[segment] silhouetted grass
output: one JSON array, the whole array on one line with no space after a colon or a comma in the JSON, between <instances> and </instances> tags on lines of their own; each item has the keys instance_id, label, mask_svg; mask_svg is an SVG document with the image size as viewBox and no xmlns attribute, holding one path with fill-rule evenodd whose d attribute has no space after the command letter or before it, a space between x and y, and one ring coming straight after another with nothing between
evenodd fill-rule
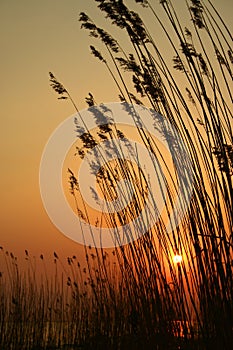
<instances>
[{"instance_id":1,"label":"silhouetted grass","mask_svg":"<svg viewBox=\"0 0 233 350\"><path fill-rule=\"evenodd\" d=\"M109 257L109 250L86 247L86 266L82 268L75 257L68 258L66 266L55 254L54 273L52 279L44 272L40 283L36 278L36 271L32 259L28 256L28 270L22 274L14 257L2 251L5 263L4 272L0 278L1 312L0 324L2 349L35 349L64 348L69 345L75 348L106 349L230 349L233 335L233 290L232 267L233 192L232 183L233 167L232 104L232 37L221 17L210 1L183 1L191 20L189 28L184 27L172 1L160 1L160 5L144 1L136 1L145 7L142 11L151 11L155 26L162 27L170 47L170 54L164 57L155 39L137 13L130 11L123 1L96 0L103 15L127 35L132 45L130 51L123 49L118 41L97 25L84 13L79 14L82 27L89 30L91 36L103 44L106 55L91 45L91 53L105 65L119 91L121 101L134 117L134 104L142 104L159 112L172 128L167 128L167 124L158 118L155 125L161 129L170 149L176 173L166 168L166 161L148 131L134 123L143 145L152 152L156 160L155 169L166 169L167 198L166 213L168 217L176 203L177 192L181 190L181 207L187 208L187 212L180 225L176 225L177 215L172 223L172 233L168 232L165 221L157 214L155 197L153 201L149 219L154 225L147 233L132 243L115 248ZM132 154L132 162L125 162L120 158L113 163L107 164L98 175L98 183L104 198L115 200L117 195L116 187L119 177L128 180L129 185L124 190L123 196L134 193L129 209L120 212L117 207L112 215L103 215L109 226L126 224L141 211L147 199L146 189L150 186L148 177L132 165L134 159ZM80 124L85 131L81 139L82 146L78 150L79 156L84 157L88 150L98 147L100 154L104 157L100 140L108 140L114 143L121 155L122 149L116 138L127 142L127 138L114 123L99 127L97 134L91 134L69 93L51 72L50 83L62 99L70 99L76 109ZM95 119L104 118L104 108L97 106L92 93L85 99ZM69 168L69 182L72 196L77 199L80 195L78 181L73 171ZM77 203L77 213L88 219L88 211L84 204ZM156 6L162 6L168 25L164 26L156 11ZM172 258L178 252L183 258L181 263L175 264ZM186 197L185 187L192 186L192 200ZM177 140L174 131L179 131L183 146ZM188 153L189 159L183 158L184 150ZM131 73L132 83L127 79ZM40 265L45 263L41 256Z\"/></svg>"}]
</instances>

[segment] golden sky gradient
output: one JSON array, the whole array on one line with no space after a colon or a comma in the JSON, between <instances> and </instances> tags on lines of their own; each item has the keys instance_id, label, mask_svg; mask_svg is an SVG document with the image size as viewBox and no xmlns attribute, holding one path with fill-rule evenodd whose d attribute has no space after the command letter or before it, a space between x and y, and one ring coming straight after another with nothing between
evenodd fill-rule
<instances>
[{"instance_id":1,"label":"golden sky gradient","mask_svg":"<svg viewBox=\"0 0 233 350\"><path fill-rule=\"evenodd\" d=\"M39 186L39 169L41 156L45 145L53 130L65 119L75 112L73 108L67 101L59 101L49 85L48 72L52 71L64 84L71 93L80 109L87 108L84 100L90 90L98 102L106 102L117 101L117 92L113 83L104 66L90 55L89 45L94 43L98 48L98 43L89 38L87 32L79 30L78 14L82 11L86 12L100 25L105 23L93 0L40 0L0 0L1 54L1 200L1 216L0 245L20 256L26 248L35 255L40 253L51 254L55 251L66 256L78 253L82 254L83 247L67 238L54 227L46 213L41 200ZM232 18L233 6L231 0L212 0L231 30L232 28ZM133 0L125 2L144 13L140 6L135 6ZM112 33L117 30L112 27ZM108 23L107 28L111 28Z\"/></svg>"}]
</instances>

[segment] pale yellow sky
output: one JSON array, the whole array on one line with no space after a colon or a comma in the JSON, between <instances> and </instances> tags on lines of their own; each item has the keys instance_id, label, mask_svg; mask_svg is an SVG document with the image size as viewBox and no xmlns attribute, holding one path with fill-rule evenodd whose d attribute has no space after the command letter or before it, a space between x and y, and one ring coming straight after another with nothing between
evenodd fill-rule
<instances>
[{"instance_id":1,"label":"pale yellow sky","mask_svg":"<svg viewBox=\"0 0 233 350\"><path fill-rule=\"evenodd\" d=\"M88 46L94 42L88 37L87 32L80 30L80 24L77 19L80 11L86 12L101 25L104 21L93 0L20 0L0 0L1 64L1 145L0 149L1 165L1 198L0 245L19 254L26 248L37 254L40 252L49 253L56 251L69 255L82 250L79 245L71 241L58 231L50 221L42 205L39 189L39 165L43 149L50 135L59 123L74 113L72 106L65 101L59 101L49 86L48 77L48 72L52 71L68 88L81 109L86 107L84 100L90 90L98 102L108 102L117 100L117 91L103 65L96 60L90 55ZM231 0L213 0L214 4L220 11L227 24L231 29L233 6ZM125 1L142 11L140 6L135 6L133 0ZM160 7L157 3L158 13L162 13ZM178 0L180 5L184 1ZM117 31L113 27L112 32Z\"/></svg>"}]
</instances>

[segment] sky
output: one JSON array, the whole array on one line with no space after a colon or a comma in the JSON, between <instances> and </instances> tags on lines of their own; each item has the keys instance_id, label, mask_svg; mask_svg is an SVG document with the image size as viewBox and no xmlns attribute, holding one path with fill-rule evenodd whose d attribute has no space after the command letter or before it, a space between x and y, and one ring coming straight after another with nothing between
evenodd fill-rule
<instances>
[{"instance_id":1,"label":"sky","mask_svg":"<svg viewBox=\"0 0 233 350\"><path fill-rule=\"evenodd\" d=\"M0 0L1 86L1 145L0 149L1 165L1 182L0 245L18 255L23 254L25 248L36 255L42 253L50 255L55 251L66 256L76 254L83 255L83 247L63 235L51 222L43 206L40 194L39 181L39 172L40 162L43 150L51 134L60 123L74 113L73 107L66 101L58 101L56 95L49 85L48 74L51 70L68 89L77 103L80 110L86 107L85 98L91 90L98 102L111 102L117 100L117 92L110 77L106 72L105 67L90 55L89 45L94 43L85 31L80 29L78 15L82 10L91 16L100 25L105 23L100 12L96 8L95 0L40 0ZM230 0L212 0L215 5L220 11L224 19L231 29L233 4ZM133 0L126 2L142 11L141 7L135 6ZM165 54L169 54L165 46ZM161 10L157 4L159 14ZM107 28L111 28L108 23Z\"/></svg>"}]
</instances>

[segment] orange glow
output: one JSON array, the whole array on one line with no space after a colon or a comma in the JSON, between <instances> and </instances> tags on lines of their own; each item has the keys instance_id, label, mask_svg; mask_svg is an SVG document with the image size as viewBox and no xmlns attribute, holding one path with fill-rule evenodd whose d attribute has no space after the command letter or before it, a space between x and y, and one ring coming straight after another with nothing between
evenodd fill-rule
<instances>
[{"instance_id":1,"label":"orange glow","mask_svg":"<svg viewBox=\"0 0 233 350\"><path fill-rule=\"evenodd\" d=\"M175 264L180 264L182 261L182 256L178 254L176 254L173 258L173 260Z\"/></svg>"}]
</instances>

